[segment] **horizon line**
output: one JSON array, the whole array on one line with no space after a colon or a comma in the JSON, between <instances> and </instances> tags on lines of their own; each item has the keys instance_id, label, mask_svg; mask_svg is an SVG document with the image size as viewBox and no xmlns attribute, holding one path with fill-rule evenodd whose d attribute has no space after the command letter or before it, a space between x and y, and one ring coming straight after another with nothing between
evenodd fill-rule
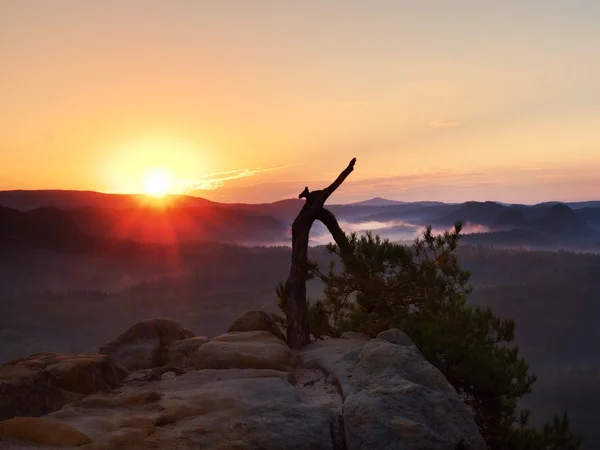
<instances>
[{"instance_id":1,"label":"horizon line","mask_svg":"<svg viewBox=\"0 0 600 450\"><path fill-rule=\"evenodd\" d=\"M534 203L523 203L509 202L498 200L467 200L455 202L450 202L430 199L409 201L392 199L379 196L375 196L360 200L344 203L333 203L330 205L353 205L370 201L371 200L381 200L403 204L410 204L434 202L451 205L466 203L484 203L488 202L512 206L516 205L533 206L548 203L563 203L561 204L600 202L600 199L572 200L567 201L551 200L546 200ZM59 189L46 188L44 189L12 189L0 190L0 200L3 193L28 192L71 192L78 193L97 194L111 196L131 197L138 196L149 197L146 193L140 192L122 192L100 191L85 189ZM236 205L253 205L270 204L292 200L301 200L296 197L281 198L281 199L268 202L262 202L254 203L238 201L229 201L223 202L211 200L207 198L190 194L175 193L166 195L162 198L190 197L217 204ZM390 205L379 205L382 206L392 206ZM372 205L363 205L366 206L374 206Z\"/></svg>"}]
</instances>

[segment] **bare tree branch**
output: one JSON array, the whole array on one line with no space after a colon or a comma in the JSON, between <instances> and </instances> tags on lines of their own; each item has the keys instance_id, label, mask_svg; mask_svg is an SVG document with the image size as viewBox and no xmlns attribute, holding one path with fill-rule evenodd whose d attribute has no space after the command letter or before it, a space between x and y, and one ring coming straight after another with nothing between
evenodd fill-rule
<instances>
[{"instance_id":1,"label":"bare tree branch","mask_svg":"<svg viewBox=\"0 0 600 450\"><path fill-rule=\"evenodd\" d=\"M344 181L354 169L356 158L352 158L347 168L343 170L335 181L325 189L311 192L306 186L299 198L306 198L306 202L292 225L292 260L288 278L284 286L284 290L287 330L287 341L289 346L294 349L298 349L310 343L310 334L308 316L308 307L306 297L306 281L308 277L308 249L310 229L315 220L319 219L327 226L336 241L344 251L351 251L348 241L332 213L323 209L323 205L329 197Z\"/></svg>"},{"instance_id":2,"label":"bare tree branch","mask_svg":"<svg viewBox=\"0 0 600 450\"><path fill-rule=\"evenodd\" d=\"M352 248L346 235L339 225L333 213L323 207L317 215L317 219L321 221L327 228L340 250L340 255L345 262L352 256Z\"/></svg>"}]
</instances>

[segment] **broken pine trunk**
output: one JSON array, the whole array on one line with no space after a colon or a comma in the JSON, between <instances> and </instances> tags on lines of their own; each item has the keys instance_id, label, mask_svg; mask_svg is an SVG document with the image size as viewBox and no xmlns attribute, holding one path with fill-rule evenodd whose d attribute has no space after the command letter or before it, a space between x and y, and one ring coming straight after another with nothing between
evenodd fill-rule
<instances>
[{"instance_id":1,"label":"broken pine trunk","mask_svg":"<svg viewBox=\"0 0 600 450\"><path fill-rule=\"evenodd\" d=\"M308 277L309 266L308 261L308 250L310 230L315 220L319 220L325 224L343 253L350 250L348 242L335 217L331 212L324 208L324 204L328 198L344 181L354 169L356 158L352 158L348 166L331 185L324 189L311 192L306 186L299 198L306 198L306 202L294 221L292 227L292 256L290 272L284 287L285 307L287 330L287 343L293 349L299 349L310 343L310 333L308 307L306 295L306 281Z\"/></svg>"}]
</instances>

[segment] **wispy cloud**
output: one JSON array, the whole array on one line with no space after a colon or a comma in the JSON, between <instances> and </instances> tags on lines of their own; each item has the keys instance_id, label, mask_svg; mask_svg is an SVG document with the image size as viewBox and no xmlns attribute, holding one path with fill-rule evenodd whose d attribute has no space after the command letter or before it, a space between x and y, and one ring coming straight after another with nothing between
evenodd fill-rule
<instances>
[{"instance_id":1,"label":"wispy cloud","mask_svg":"<svg viewBox=\"0 0 600 450\"><path fill-rule=\"evenodd\" d=\"M381 196L410 201L438 199L440 190L446 193L459 191L463 193L477 187L492 185L495 181L489 175L484 173L468 172L458 173L450 171L433 171L425 173L358 179L348 179L333 196L329 203L343 202L364 200L374 196ZM280 200L286 198L296 198L303 188L308 185L311 190L323 188L328 185L335 174L327 179L317 179L297 181L284 181L254 182L250 181L241 185L228 185L212 191L208 191L204 194L207 198L217 201L239 201L256 203Z\"/></svg>"},{"instance_id":2,"label":"wispy cloud","mask_svg":"<svg viewBox=\"0 0 600 450\"><path fill-rule=\"evenodd\" d=\"M236 170L215 173L193 180L180 180L179 182L185 190L189 191L204 190L215 190L224 186L227 181L236 180L249 177L252 177L258 174L269 172L287 167L287 165L276 165L278 166L273 166L258 168L248 168Z\"/></svg>"},{"instance_id":3,"label":"wispy cloud","mask_svg":"<svg viewBox=\"0 0 600 450\"><path fill-rule=\"evenodd\" d=\"M377 177L356 178L350 177L330 199L329 204L344 203L363 200L377 196L398 200L411 201L433 200L453 203L471 200L483 201L488 200L522 203L534 203L550 199L565 201L583 200L589 197L588 192L597 192L600 188L600 183L597 176L597 165L585 169L578 167L562 167L558 168L531 166L514 167L507 165L488 169L464 170L439 168L421 172ZM262 180L260 176L244 179L242 183L226 183L222 188L204 191L201 196L215 201L260 203L276 201L287 198L296 198L305 185L312 190L323 188L329 184L336 173L332 173L328 178L303 179L299 181L283 177L266 181ZM232 173L214 174L214 178L225 178L244 171L233 171ZM277 167L261 169L275 170Z\"/></svg>"},{"instance_id":4,"label":"wispy cloud","mask_svg":"<svg viewBox=\"0 0 600 450\"><path fill-rule=\"evenodd\" d=\"M442 128L453 127L460 125L460 122L459 122L455 120L445 119L443 120L437 120L430 122L430 126L438 128Z\"/></svg>"}]
</instances>

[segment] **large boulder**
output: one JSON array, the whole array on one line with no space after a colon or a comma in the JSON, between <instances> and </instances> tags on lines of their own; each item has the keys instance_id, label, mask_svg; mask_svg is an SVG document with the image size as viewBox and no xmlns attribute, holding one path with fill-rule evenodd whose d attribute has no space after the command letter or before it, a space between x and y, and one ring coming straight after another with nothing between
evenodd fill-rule
<instances>
[{"instance_id":1,"label":"large boulder","mask_svg":"<svg viewBox=\"0 0 600 450\"><path fill-rule=\"evenodd\" d=\"M175 340L161 346L170 359L179 358L187 370L173 377L146 377L145 381L125 381L118 388L82 397L39 419L17 418L0 423L0 443L7 443L13 450L48 449L58 446L81 447L97 450L165 448L197 449L334 450L383 449L392 450L441 449L484 450L486 446L470 413L449 383L398 330L391 330L375 339L365 339L364 335L347 334L343 338L316 342L295 353L283 341L266 330L253 331L233 331L214 338L190 338ZM86 355L74 355L80 362L64 363L62 357L39 354L27 362L22 361L12 365L23 373L45 373L54 384L50 387L57 392L77 394L60 387L84 390L67 375L69 367L85 366Z\"/></svg>"},{"instance_id":2,"label":"large boulder","mask_svg":"<svg viewBox=\"0 0 600 450\"><path fill-rule=\"evenodd\" d=\"M199 369L270 369L291 372L293 368L292 352L286 344L268 331L251 331L249 332L231 332L216 337L200 347L196 353L194 368Z\"/></svg>"},{"instance_id":3,"label":"large boulder","mask_svg":"<svg viewBox=\"0 0 600 450\"><path fill-rule=\"evenodd\" d=\"M228 450L232 449L299 450L335 450L332 432L337 426L337 415L327 408L303 403L295 387L290 383L289 373L272 370L238 369L208 370L188 371L177 378L165 379L144 385L126 385L118 391L93 395L49 415L44 420L65 424L64 431L75 429L76 433L64 434L64 438L78 436L82 441L88 437L94 450L131 449L195 449ZM33 442L30 431L13 435L24 441L21 447L18 442L10 442L12 450L28 449L26 442Z\"/></svg>"},{"instance_id":4,"label":"large boulder","mask_svg":"<svg viewBox=\"0 0 600 450\"><path fill-rule=\"evenodd\" d=\"M58 409L65 403L63 393L56 380L50 373L25 366L21 366L11 363L0 365L0 421L17 416L39 416Z\"/></svg>"},{"instance_id":5,"label":"large boulder","mask_svg":"<svg viewBox=\"0 0 600 450\"><path fill-rule=\"evenodd\" d=\"M399 345L380 339L368 341L347 339L323 341L305 347L300 353L301 365L319 368L332 376L340 387L343 398L343 415L346 442L348 450L373 448L398 449L435 449L439 448L473 450L484 450L486 445L478 430L471 413L462 402L453 387L437 369L427 362L414 345Z\"/></svg>"},{"instance_id":6,"label":"large boulder","mask_svg":"<svg viewBox=\"0 0 600 450\"><path fill-rule=\"evenodd\" d=\"M111 361L104 355L68 355L53 353L36 353L24 359L11 361L0 366L0 419L5 419L16 416L39 416L58 409L68 402L88 394L117 387L126 374L125 370Z\"/></svg>"},{"instance_id":7,"label":"large boulder","mask_svg":"<svg viewBox=\"0 0 600 450\"><path fill-rule=\"evenodd\" d=\"M168 353L167 346L176 341L194 337L192 332L173 321L165 319L153 319L140 322L130 327L114 340L107 343L99 349L99 353L107 355L114 361L130 371L153 368L168 363Z\"/></svg>"},{"instance_id":8,"label":"large boulder","mask_svg":"<svg viewBox=\"0 0 600 450\"><path fill-rule=\"evenodd\" d=\"M228 332L243 331L268 331L286 343L286 338L281 331L279 327L268 314L263 311L248 311L237 318L228 329Z\"/></svg>"},{"instance_id":9,"label":"large boulder","mask_svg":"<svg viewBox=\"0 0 600 450\"><path fill-rule=\"evenodd\" d=\"M377 335L376 339L380 340L384 340L398 345L407 346L414 346L415 344L407 334L400 330L396 328L392 328L382 332Z\"/></svg>"},{"instance_id":10,"label":"large boulder","mask_svg":"<svg viewBox=\"0 0 600 450\"><path fill-rule=\"evenodd\" d=\"M92 354L88 355L84 354L78 355L51 353L36 353L18 364L50 373L56 380L59 386L65 390L86 395L100 391L114 388L120 385L121 381L127 374L124 369L109 359L106 355Z\"/></svg>"},{"instance_id":11,"label":"large boulder","mask_svg":"<svg viewBox=\"0 0 600 450\"><path fill-rule=\"evenodd\" d=\"M199 349L210 340L208 337L202 336L197 336L186 339L176 341L169 345L167 349L169 364L177 367L184 368L193 367L199 364Z\"/></svg>"},{"instance_id":12,"label":"large boulder","mask_svg":"<svg viewBox=\"0 0 600 450\"><path fill-rule=\"evenodd\" d=\"M41 418L23 417L17 417L0 423L0 437L16 439L25 442L56 447L67 447L80 446L91 442L90 438L73 426L54 420L50 420Z\"/></svg>"},{"instance_id":13,"label":"large boulder","mask_svg":"<svg viewBox=\"0 0 600 450\"><path fill-rule=\"evenodd\" d=\"M340 339L363 340L368 341L372 339L366 334L357 332L349 331L350 332L345 332L341 334Z\"/></svg>"}]
</instances>

